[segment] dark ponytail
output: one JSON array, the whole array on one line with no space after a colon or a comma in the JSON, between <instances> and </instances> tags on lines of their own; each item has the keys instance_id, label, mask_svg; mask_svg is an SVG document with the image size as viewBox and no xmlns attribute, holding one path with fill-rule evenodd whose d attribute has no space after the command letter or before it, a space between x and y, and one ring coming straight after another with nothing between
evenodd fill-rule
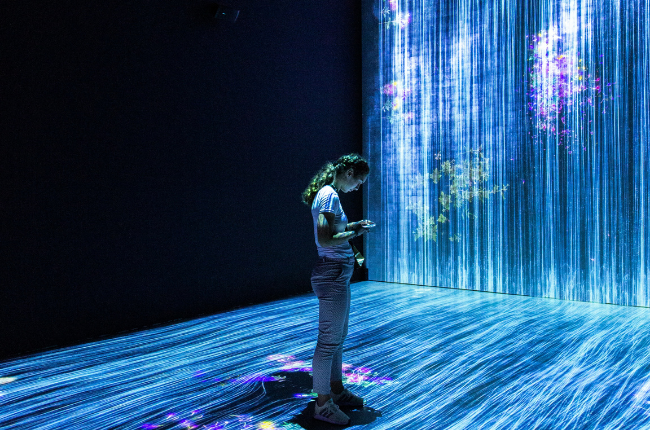
<instances>
[{"instance_id":1,"label":"dark ponytail","mask_svg":"<svg viewBox=\"0 0 650 430\"><path fill-rule=\"evenodd\" d=\"M309 184L302 194L302 201L306 204L311 206L316 195L323 186L332 184L336 174L344 172L352 167L355 177L368 174L370 170L369 166L366 160L359 155L354 154L345 155L341 157L334 163L329 162L325 164L311 180Z\"/></svg>"}]
</instances>

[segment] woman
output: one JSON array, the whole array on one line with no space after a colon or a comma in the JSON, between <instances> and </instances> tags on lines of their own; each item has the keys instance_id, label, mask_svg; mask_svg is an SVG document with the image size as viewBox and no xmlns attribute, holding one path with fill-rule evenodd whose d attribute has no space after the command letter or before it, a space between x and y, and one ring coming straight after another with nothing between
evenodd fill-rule
<instances>
[{"instance_id":1,"label":"woman","mask_svg":"<svg viewBox=\"0 0 650 430\"><path fill-rule=\"evenodd\" d=\"M350 281L354 266L354 254L348 241L367 232L373 223L367 220L349 223L340 203L338 193L356 191L365 181L369 172L368 162L357 154L343 155L334 163L327 163L312 179L309 185L303 193L303 202L311 206L316 244L318 251L319 259L312 273L312 287L319 300L319 328L318 339L313 361L313 390L318 395L315 407L314 418L331 423L345 425L349 424L349 417L338 406L363 406L363 399L344 388L342 382L342 346L348 330L348 321L350 306Z\"/></svg>"}]
</instances>

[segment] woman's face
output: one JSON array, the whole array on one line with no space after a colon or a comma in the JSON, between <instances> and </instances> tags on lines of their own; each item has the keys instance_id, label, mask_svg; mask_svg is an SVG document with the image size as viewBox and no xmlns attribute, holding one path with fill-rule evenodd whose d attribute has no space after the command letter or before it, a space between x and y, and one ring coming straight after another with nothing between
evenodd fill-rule
<instances>
[{"instance_id":1,"label":"woman's face","mask_svg":"<svg viewBox=\"0 0 650 430\"><path fill-rule=\"evenodd\" d=\"M345 193L358 190L361 186L366 180L368 175L367 174L361 175L355 177L353 169L349 169L349 170L345 172L343 180L341 183L340 191L345 192Z\"/></svg>"}]
</instances>

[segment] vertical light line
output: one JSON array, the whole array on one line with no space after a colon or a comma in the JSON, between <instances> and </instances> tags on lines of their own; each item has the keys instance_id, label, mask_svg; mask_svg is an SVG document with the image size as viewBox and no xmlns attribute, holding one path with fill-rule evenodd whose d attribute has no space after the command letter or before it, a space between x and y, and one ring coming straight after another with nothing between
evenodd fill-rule
<instances>
[{"instance_id":1,"label":"vertical light line","mask_svg":"<svg viewBox=\"0 0 650 430\"><path fill-rule=\"evenodd\" d=\"M635 146L635 152L638 156L635 165L635 195L638 200L638 205L635 211L638 215L639 233L638 231L639 267L635 288L636 300L641 305L648 305L647 248L647 211L648 191L646 181L646 175L648 171L647 156L646 152L649 148L650 113L648 111L650 107L648 100L650 88L648 81L650 74L650 44L648 40L650 36L650 17L648 17L650 3L646 0L637 14L637 57L641 63L636 69L635 86L641 89L634 94L640 99L634 104L638 105L637 113L638 122L635 140L639 142Z\"/></svg>"},{"instance_id":2,"label":"vertical light line","mask_svg":"<svg viewBox=\"0 0 650 430\"><path fill-rule=\"evenodd\" d=\"M426 5L424 1L418 1L417 13L420 17L418 30L420 34L420 51L418 66L418 81L421 85L419 111L421 126L420 144L423 151L422 162L423 185L422 196L424 207L432 208L430 183L427 179L430 173L431 153L434 147L432 139L433 135L433 126L432 103L433 94L432 81L433 74L432 63L431 29L433 24L431 14L431 8ZM423 241L422 248L422 263L417 284L431 284L431 266L432 254L427 243ZM431 234L431 226L427 224L427 235Z\"/></svg>"},{"instance_id":3,"label":"vertical light line","mask_svg":"<svg viewBox=\"0 0 650 430\"><path fill-rule=\"evenodd\" d=\"M641 122L640 159L641 181L640 179L641 210L640 214L641 220L641 243L639 244L641 251L641 274L639 284L639 289L640 305L645 306L650 306L650 293L647 288L650 288L650 263L648 259L650 255L646 247L650 245L649 234L650 232L648 214L648 205L650 189L647 176L650 174L650 165L646 151L650 146L650 139L647 134L650 133L650 85L647 78L650 74L650 1L646 0L644 4L643 14L639 16L643 19L643 34L644 48L641 56L643 63L641 68L642 74L640 77L643 89L641 93L643 98L642 112L645 113Z\"/></svg>"}]
</instances>

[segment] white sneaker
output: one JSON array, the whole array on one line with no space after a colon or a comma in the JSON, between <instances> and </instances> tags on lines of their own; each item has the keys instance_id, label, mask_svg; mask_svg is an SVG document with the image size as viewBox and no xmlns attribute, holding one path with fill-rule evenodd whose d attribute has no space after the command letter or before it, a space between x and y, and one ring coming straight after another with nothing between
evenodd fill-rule
<instances>
[{"instance_id":1,"label":"white sneaker","mask_svg":"<svg viewBox=\"0 0 650 430\"><path fill-rule=\"evenodd\" d=\"M336 404L335 405L331 398L322 406L318 406L318 404L316 401L315 407L314 418L316 419L334 424L342 425L346 425L350 423L350 418L346 414L342 412Z\"/></svg>"},{"instance_id":2,"label":"white sneaker","mask_svg":"<svg viewBox=\"0 0 650 430\"><path fill-rule=\"evenodd\" d=\"M344 389L341 393L337 394L330 392L330 395L335 404L341 406L345 406L362 407L364 404L364 399L352 393L348 390Z\"/></svg>"}]
</instances>

